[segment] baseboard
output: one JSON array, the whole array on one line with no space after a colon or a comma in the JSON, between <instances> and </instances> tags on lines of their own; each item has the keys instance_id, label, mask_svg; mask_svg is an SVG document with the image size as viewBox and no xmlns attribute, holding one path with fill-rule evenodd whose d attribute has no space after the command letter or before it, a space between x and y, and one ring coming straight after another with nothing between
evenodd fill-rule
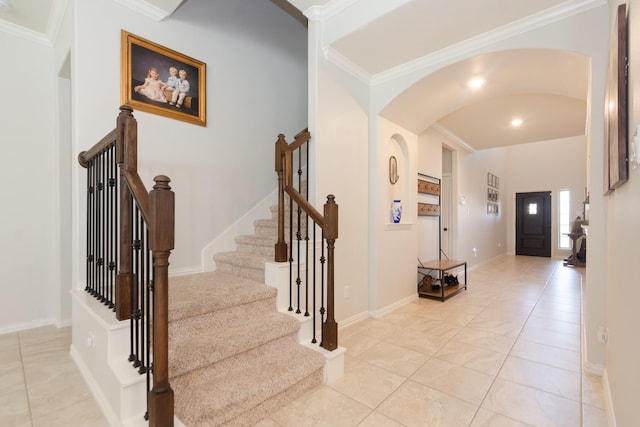
<instances>
[{"instance_id":1,"label":"baseboard","mask_svg":"<svg viewBox=\"0 0 640 427\"><path fill-rule=\"evenodd\" d=\"M338 321L339 329L345 328L349 326L353 325L361 321L370 317L369 312L363 312L361 313L353 316L349 318Z\"/></svg>"},{"instance_id":2,"label":"baseboard","mask_svg":"<svg viewBox=\"0 0 640 427\"><path fill-rule=\"evenodd\" d=\"M90 370L84 362L73 344L71 346L70 354L76 365L80 371L84 380L92 394L96 403L97 403L110 426L115 427L121 427L122 425L119 420L118 416L114 413L106 402L108 402L108 400L101 390L94 378Z\"/></svg>"},{"instance_id":3,"label":"baseboard","mask_svg":"<svg viewBox=\"0 0 640 427\"><path fill-rule=\"evenodd\" d=\"M377 318L389 313L410 303L418 299L417 293L402 299L394 303L382 308L378 310L374 310L369 312L370 317Z\"/></svg>"},{"instance_id":4,"label":"baseboard","mask_svg":"<svg viewBox=\"0 0 640 427\"><path fill-rule=\"evenodd\" d=\"M606 368L605 367L602 377L603 391L605 403L605 409L607 416L607 423L608 427L617 427L613 403L608 376Z\"/></svg>"},{"instance_id":5,"label":"baseboard","mask_svg":"<svg viewBox=\"0 0 640 427\"><path fill-rule=\"evenodd\" d=\"M57 325L55 319L51 318L49 319L45 319L27 322L20 323L5 327L0 328L0 335L36 328L51 325L62 327ZM69 321L69 325L72 323Z\"/></svg>"}]
</instances>

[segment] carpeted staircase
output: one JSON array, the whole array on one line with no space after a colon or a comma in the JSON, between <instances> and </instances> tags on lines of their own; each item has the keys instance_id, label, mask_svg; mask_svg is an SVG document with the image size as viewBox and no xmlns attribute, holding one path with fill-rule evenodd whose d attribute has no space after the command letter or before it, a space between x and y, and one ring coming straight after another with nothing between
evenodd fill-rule
<instances>
[{"instance_id":1,"label":"carpeted staircase","mask_svg":"<svg viewBox=\"0 0 640 427\"><path fill-rule=\"evenodd\" d=\"M321 354L297 343L297 333L300 326L298 319L276 311L276 289L264 284L264 262L272 260L275 237L275 220L256 220L256 235L237 237L237 251L215 255L217 271L171 278L169 305L169 365L170 381L175 394L175 414L186 426L251 426L299 396L302 392L322 383L324 358Z\"/></svg>"}]
</instances>

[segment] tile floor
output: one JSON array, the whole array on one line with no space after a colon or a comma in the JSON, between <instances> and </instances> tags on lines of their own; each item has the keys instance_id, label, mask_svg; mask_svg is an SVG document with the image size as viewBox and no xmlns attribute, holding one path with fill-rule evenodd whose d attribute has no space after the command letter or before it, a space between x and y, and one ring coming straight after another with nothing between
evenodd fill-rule
<instances>
[{"instance_id":1,"label":"tile floor","mask_svg":"<svg viewBox=\"0 0 640 427\"><path fill-rule=\"evenodd\" d=\"M582 426L587 427L606 426L601 378L584 373L581 368L581 300L584 270L563 267L561 262L543 258L506 256L469 272L469 290L443 303L422 298L378 319L367 319L340 331L340 344L347 348L344 377L332 384L321 386L309 392L260 423L258 427L313 426L473 426ZM0 336L0 426L108 426L69 354L70 328L57 329L50 326Z\"/></svg>"},{"instance_id":2,"label":"tile floor","mask_svg":"<svg viewBox=\"0 0 640 427\"><path fill-rule=\"evenodd\" d=\"M581 370L581 300L584 270L561 266L563 262L544 258L506 256L469 271L469 290L445 302L421 299L377 319L367 319L340 331L340 345L347 348L344 377L334 383L312 390L261 423L260 427L283 426L430 426L537 426L586 427L607 426L601 379Z\"/></svg>"},{"instance_id":3,"label":"tile floor","mask_svg":"<svg viewBox=\"0 0 640 427\"><path fill-rule=\"evenodd\" d=\"M54 325L13 333L0 335L0 426L5 427L41 427L61 427L78 426L105 427L109 425L91 394L70 355L71 327L57 329Z\"/></svg>"}]
</instances>

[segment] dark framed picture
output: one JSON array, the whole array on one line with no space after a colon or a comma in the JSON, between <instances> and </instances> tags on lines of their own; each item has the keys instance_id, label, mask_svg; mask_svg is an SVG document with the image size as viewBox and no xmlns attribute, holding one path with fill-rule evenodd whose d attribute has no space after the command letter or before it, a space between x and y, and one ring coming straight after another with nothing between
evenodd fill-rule
<instances>
[{"instance_id":1,"label":"dark framed picture","mask_svg":"<svg viewBox=\"0 0 640 427\"><path fill-rule=\"evenodd\" d=\"M121 35L121 104L129 105L135 110L140 110L206 127L206 64L170 49L122 30Z\"/></svg>"},{"instance_id":2,"label":"dark framed picture","mask_svg":"<svg viewBox=\"0 0 640 427\"><path fill-rule=\"evenodd\" d=\"M605 111L606 140L605 183L604 181L605 196L628 180L628 134L627 107L628 101L627 97L628 37L626 4L620 4L618 8L611 32L610 45L609 70L608 74Z\"/></svg>"}]
</instances>

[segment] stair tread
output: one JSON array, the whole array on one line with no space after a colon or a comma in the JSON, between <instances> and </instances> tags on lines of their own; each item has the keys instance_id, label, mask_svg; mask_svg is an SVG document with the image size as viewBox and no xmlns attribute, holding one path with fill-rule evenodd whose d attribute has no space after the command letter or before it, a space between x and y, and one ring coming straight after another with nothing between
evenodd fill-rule
<instances>
[{"instance_id":1,"label":"stair tread","mask_svg":"<svg viewBox=\"0 0 640 427\"><path fill-rule=\"evenodd\" d=\"M273 312L265 313L252 317L250 312L241 312L230 318L225 318L224 314L213 313L207 316L192 317L178 322L171 323L169 327L169 348L170 372L176 376L223 360L285 336L295 334L300 328L300 323L297 319L274 310ZM193 337L206 337L206 339L193 340Z\"/></svg>"},{"instance_id":2,"label":"stair tread","mask_svg":"<svg viewBox=\"0 0 640 427\"><path fill-rule=\"evenodd\" d=\"M264 270L264 263L273 260L272 257L246 252L241 252L235 251L233 252L222 252L214 255L214 259L216 263L221 262L248 268Z\"/></svg>"},{"instance_id":3,"label":"stair tread","mask_svg":"<svg viewBox=\"0 0 640 427\"><path fill-rule=\"evenodd\" d=\"M278 290L255 280L241 277L220 271L202 273L171 277L169 287L169 322L202 314L208 312L264 299L275 298Z\"/></svg>"},{"instance_id":4,"label":"stair tread","mask_svg":"<svg viewBox=\"0 0 640 427\"><path fill-rule=\"evenodd\" d=\"M277 340L260 347L207 367L171 379L172 386L175 391L176 415L188 425L199 425L203 420L214 421L216 425L223 424L246 412L285 391L291 387L322 370L325 361L321 354L295 343L294 338L288 338Z\"/></svg>"},{"instance_id":5,"label":"stair tread","mask_svg":"<svg viewBox=\"0 0 640 427\"><path fill-rule=\"evenodd\" d=\"M254 234L249 235L239 235L235 237L236 243L240 243L257 245L273 247L276 242L274 238L266 236L262 236Z\"/></svg>"}]
</instances>

